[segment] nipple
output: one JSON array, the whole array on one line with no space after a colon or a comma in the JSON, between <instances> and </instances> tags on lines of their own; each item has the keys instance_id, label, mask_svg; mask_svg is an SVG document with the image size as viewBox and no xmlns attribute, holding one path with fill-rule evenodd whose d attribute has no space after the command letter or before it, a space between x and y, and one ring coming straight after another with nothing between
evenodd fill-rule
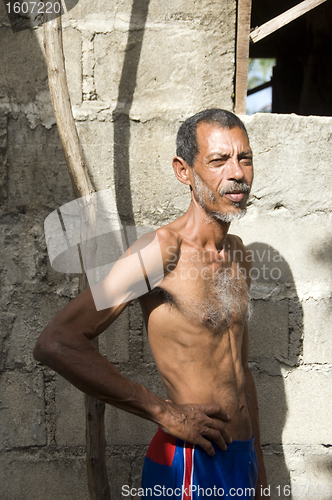
<instances>
[{"instance_id":1,"label":"nipple","mask_svg":"<svg viewBox=\"0 0 332 500\"><path fill-rule=\"evenodd\" d=\"M203 323L207 323L207 322L211 321L211 316L208 314L204 314L202 320Z\"/></svg>"}]
</instances>

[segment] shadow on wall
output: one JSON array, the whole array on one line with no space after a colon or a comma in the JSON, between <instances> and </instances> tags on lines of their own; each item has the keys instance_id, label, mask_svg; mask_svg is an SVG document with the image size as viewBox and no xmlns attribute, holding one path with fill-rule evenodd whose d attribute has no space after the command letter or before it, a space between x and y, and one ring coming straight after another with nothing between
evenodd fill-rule
<instances>
[{"instance_id":1,"label":"shadow on wall","mask_svg":"<svg viewBox=\"0 0 332 500\"><path fill-rule=\"evenodd\" d=\"M137 74L144 34L150 0L134 0L132 7L129 28L129 32L119 86L117 105L113 112L114 128L114 176L117 207L123 225L135 226L131 193L130 172L129 154L130 150L130 121L129 114L133 101L137 78Z\"/></svg>"},{"instance_id":2,"label":"shadow on wall","mask_svg":"<svg viewBox=\"0 0 332 500\"><path fill-rule=\"evenodd\" d=\"M271 497L278 499L276 485L290 485L290 476L283 453L282 438L288 410L287 401L282 370L290 366L295 367L299 364L299 358L302 353L303 319L303 311L297 294L292 272L287 262L277 250L267 244L256 242L247 246L252 259L252 276L251 294L253 309L253 314L249 324L250 358L250 364L257 388L260 410L261 439L264 451L268 477L268 482L271 486Z\"/></svg>"},{"instance_id":3,"label":"shadow on wall","mask_svg":"<svg viewBox=\"0 0 332 500\"><path fill-rule=\"evenodd\" d=\"M54 122L47 81L47 67L40 47L41 31L27 30L13 34L8 26L4 5L0 3L1 34L0 62L3 70L0 75L0 224L4 237L0 259L3 289L0 304L5 318L1 354L1 371L9 373L18 386L15 397L22 401L19 414L10 391L1 414L6 434L4 445L10 455L12 450L20 448L19 460L11 456L1 481L5 485L8 498L52 498L86 497L87 492L84 450L76 448L71 458L71 466L65 463L59 447L58 414L68 409L61 407L56 395L59 385L57 377L48 369L38 367L32 358L32 347L45 326L76 292L72 277L52 271L48 262L43 228L44 220L49 213L73 199L71 183L57 129ZM117 205L123 224L134 225L129 168L130 122L128 115L132 104L149 2L148 0L133 0L129 33L119 88L118 101L114 114L114 170ZM40 483L41 473L46 478L52 469L45 467L45 458L37 457L31 470L29 459L30 447L38 448L52 460L61 478L54 492L47 486L47 481ZM19 476L21 481L12 481L13 474ZM129 458L131 468L134 460Z\"/></svg>"},{"instance_id":4,"label":"shadow on wall","mask_svg":"<svg viewBox=\"0 0 332 500\"><path fill-rule=\"evenodd\" d=\"M322 262L326 265L330 267L330 268L332 272L332 241L331 239L324 242L313 255L314 258Z\"/></svg>"},{"instance_id":5,"label":"shadow on wall","mask_svg":"<svg viewBox=\"0 0 332 500\"><path fill-rule=\"evenodd\" d=\"M312 252L313 258L317 261L322 262L327 269L328 269L330 274L330 279L332 276L332 239L328 239L330 240L325 240L317 250L313 251ZM331 287L331 293L329 299L329 308L332 312L332 285Z\"/></svg>"}]
</instances>

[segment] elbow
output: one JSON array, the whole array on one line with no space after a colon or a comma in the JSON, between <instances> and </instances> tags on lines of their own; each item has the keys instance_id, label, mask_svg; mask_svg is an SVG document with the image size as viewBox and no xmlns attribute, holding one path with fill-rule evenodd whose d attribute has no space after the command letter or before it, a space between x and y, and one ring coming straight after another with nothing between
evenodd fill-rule
<instances>
[{"instance_id":1,"label":"elbow","mask_svg":"<svg viewBox=\"0 0 332 500\"><path fill-rule=\"evenodd\" d=\"M34 359L44 365L51 366L52 364L52 360L56 358L59 349L59 345L55 337L55 333L47 327L41 334L37 341L33 351L33 355Z\"/></svg>"}]
</instances>

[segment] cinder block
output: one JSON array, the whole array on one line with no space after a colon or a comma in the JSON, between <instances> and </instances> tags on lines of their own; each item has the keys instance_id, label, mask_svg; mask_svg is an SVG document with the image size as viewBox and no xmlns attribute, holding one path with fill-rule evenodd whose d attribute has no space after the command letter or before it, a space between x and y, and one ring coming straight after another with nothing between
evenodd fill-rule
<instances>
[{"instance_id":1,"label":"cinder block","mask_svg":"<svg viewBox=\"0 0 332 500\"><path fill-rule=\"evenodd\" d=\"M12 333L11 331L7 362L7 368L13 368L24 365L31 369L36 364L32 357L32 351L38 336L38 334L33 326L31 330L32 318L28 316L30 311L22 310L24 311L18 311L18 314L13 324Z\"/></svg>"},{"instance_id":2,"label":"cinder block","mask_svg":"<svg viewBox=\"0 0 332 500\"><path fill-rule=\"evenodd\" d=\"M12 213L24 212L35 210L38 214L41 206L50 212L67 201L72 199L73 195L71 182L62 147L56 127L47 130L43 127L38 127L34 130L29 129L27 119L20 114L16 120L9 119L8 130L9 135L7 151L10 167L8 171L8 211ZM38 195L36 195L36 179L38 179ZM14 57L16 74L18 61ZM13 35L15 37L27 32L24 31ZM37 71L36 67L32 61L31 66Z\"/></svg>"},{"instance_id":3,"label":"cinder block","mask_svg":"<svg viewBox=\"0 0 332 500\"><path fill-rule=\"evenodd\" d=\"M7 187L6 182L7 184L8 167L6 159L7 134L7 117L0 112L0 202L3 203L7 196Z\"/></svg>"},{"instance_id":4,"label":"cinder block","mask_svg":"<svg viewBox=\"0 0 332 500\"><path fill-rule=\"evenodd\" d=\"M331 389L332 373L328 367L312 367L304 366L296 369L292 369L285 379L285 391L288 408L285 424L283 431L283 444L290 444L297 443L300 444L305 444L330 443L331 439L330 430L330 417L332 410Z\"/></svg>"},{"instance_id":5,"label":"cinder block","mask_svg":"<svg viewBox=\"0 0 332 500\"><path fill-rule=\"evenodd\" d=\"M132 461L131 468L131 483L134 488L139 488L141 485L141 480L144 461L145 456L148 448L148 446L140 446L136 451L134 460Z\"/></svg>"},{"instance_id":6,"label":"cinder block","mask_svg":"<svg viewBox=\"0 0 332 500\"><path fill-rule=\"evenodd\" d=\"M149 444L157 429L156 424L137 416L110 406L108 406L105 415L105 422L107 445L127 445L131 446L138 445L145 445Z\"/></svg>"},{"instance_id":7,"label":"cinder block","mask_svg":"<svg viewBox=\"0 0 332 500\"><path fill-rule=\"evenodd\" d=\"M266 373L261 373L257 370L252 370L257 390L259 407L261 438L262 445L269 444L281 444L283 441L282 437L287 415L287 403L284 384L284 379L281 375L281 371L279 376L271 376Z\"/></svg>"},{"instance_id":8,"label":"cinder block","mask_svg":"<svg viewBox=\"0 0 332 500\"><path fill-rule=\"evenodd\" d=\"M81 35L79 31L67 27L66 29L63 29L63 45L65 58L66 74L70 97L72 105L78 105L82 103L82 48Z\"/></svg>"},{"instance_id":9,"label":"cinder block","mask_svg":"<svg viewBox=\"0 0 332 500\"><path fill-rule=\"evenodd\" d=\"M257 198L255 205L261 212L270 211L281 216L284 207L284 216L297 218L312 212L329 210L330 204L329 191L327 187L332 175L329 168L329 162L325 152L332 130L331 120L326 117L308 117L293 115L257 114L250 117L244 117L255 156L255 166L256 174L253 192ZM302 144L306 144L305 151ZM288 174L291 167L291 176ZM306 233L306 237L311 236Z\"/></svg>"},{"instance_id":10,"label":"cinder block","mask_svg":"<svg viewBox=\"0 0 332 500\"><path fill-rule=\"evenodd\" d=\"M130 485L131 478L131 474L132 462L131 456L126 456L124 451L122 454L121 451L116 453L116 455L107 457L107 463L108 475L111 493L111 498L118 499L123 498L122 492L127 490L122 486Z\"/></svg>"},{"instance_id":11,"label":"cinder block","mask_svg":"<svg viewBox=\"0 0 332 500\"><path fill-rule=\"evenodd\" d=\"M3 372L7 362L8 351L10 347L10 343L7 341L10 337L13 326L16 316L8 312L4 312L0 314L1 331L0 329L0 372Z\"/></svg>"},{"instance_id":12,"label":"cinder block","mask_svg":"<svg viewBox=\"0 0 332 500\"><path fill-rule=\"evenodd\" d=\"M13 323L8 348L8 354L6 366L12 369L21 366L32 369L36 366L36 362L33 358L33 349L39 335L49 322L61 308L65 306L68 300L62 297L56 297L56 301L52 295L44 294L30 294L18 289L18 292L12 302L13 306L16 301L16 307L20 304L17 310L17 314Z\"/></svg>"},{"instance_id":13,"label":"cinder block","mask_svg":"<svg viewBox=\"0 0 332 500\"><path fill-rule=\"evenodd\" d=\"M3 253L2 262L4 274L3 279L3 283L8 286L32 280L42 281L47 275L46 248L43 227L44 218L43 213L37 214L19 214L11 213L6 217L1 225L1 231L0 235L2 247L5 251ZM38 288L35 286L31 291L36 292Z\"/></svg>"},{"instance_id":14,"label":"cinder block","mask_svg":"<svg viewBox=\"0 0 332 500\"><path fill-rule=\"evenodd\" d=\"M113 164L114 140L114 132L113 123L106 121L86 121L86 115L82 112L82 108L76 109L77 119L83 120L76 123L79 136L91 179L97 190L101 190L113 186L114 172ZM89 119L96 117L97 113L100 109L100 104L94 105L92 100L89 109Z\"/></svg>"},{"instance_id":15,"label":"cinder block","mask_svg":"<svg viewBox=\"0 0 332 500\"><path fill-rule=\"evenodd\" d=\"M256 359L261 357L266 358L272 358L276 356L281 356L288 359L288 344L289 340L288 323L288 301L286 299L281 301L273 300L256 300L252 301L253 307L253 315L249 325L249 331L250 359Z\"/></svg>"},{"instance_id":16,"label":"cinder block","mask_svg":"<svg viewBox=\"0 0 332 500\"><path fill-rule=\"evenodd\" d=\"M290 470L292 498L298 500L301 498L312 498L316 500L320 498L330 498L331 492L331 477L330 473L332 456L331 450L321 445L301 445L286 445L284 448L285 456L289 470Z\"/></svg>"},{"instance_id":17,"label":"cinder block","mask_svg":"<svg viewBox=\"0 0 332 500\"><path fill-rule=\"evenodd\" d=\"M194 109L194 103L199 99L207 108L215 102L214 92L218 93L220 105L227 108L231 107L228 91L226 92L227 82L231 83L233 64L230 56L222 45L222 37L208 28L200 31L194 24L182 23L179 33L179 23L170 21L165 30L153 26L142 35L142 31L131 31L129 46L127 32L116 31L95 35L95 83L98 98L107 102L114 101L114 97L118 95L118 103L122 107L134 97L131 112L132 117L145 121L159 114L167 114L185 112L189 115ZM219 50L222 54L216 62L214 55ZM162 63L166 59L170 62L166 65ZM208 45L212 50L203 50ZM220 79L221 69L224 77ZM108 71L109 78L104 78ZM204 83L209 81L209 87Z\"/></svg>"},{"instance_id":18,"label":"cinder block","mask_svg":"<svg viewBox=\"0 0 332 500\"><path fill-rule=\"evenodd\" d=\"M114 190L121 210L128 210L128 206L132 203L135 219L139 224L148 225L155 228L166 223L183 214L190 202L190 190L176 179L171 162L175 152L175 138L179 122L173 120L168 122L163 116L145 123L119 119L112 123L108 122L109 116L105 115L106 122L99 121L77 122L78 131L92 180L97 189L113 188L115 172L121 181ZM130 194L131 200L128 199L128 191L123 187L130 184ZM96 116L96 110L91 109L89 117ZM152 163L149 159L152 154L155 159ZM115 167L110 167L114 161ZM128 142L128 146L122 146Z\"/></svg>"},{"instance_id":19,"label":"cinder block","mask_svg":"<svg viewBox=\"0 0 332 500\"><path fill-rule=\"evenodd\" d=\"M99 338L99 346L100 352L112 363L129 362L129 317L128 308L122 312L122 313L111 326L107 328L103 334Z\"/></svg>"},{"instance_id":20,"label":"cinder block","mask_svg":"<svg viewBox=\"0 0 332 500\"><path fill-rule=\"evenodd\" d=\"M35 31L29 30L14 33L9 29L2 29L2 37L0 59L0 66L7 69L1 72L0 79L0 92L2 96L10 96L12 102L27 104L34 101L37 94L41 91L47 90L47 70L45 60L38 41Z\"/></svg>"},{"instance_id":21,"label":"cinder block","mask_svg":"<svg viewBox=\"0 0 332 500\"><path fill-rule=\"evenodd\" d=\"M22 282L23 273L20 264L21 259L20 236L23 229L25 217L21 215L19 216L11 214L6 219L7 224L2 225L0 234L1 242L1 247L4 251L2 253L2 261L1 265L3 274L2 281L3 285L8 286ZM24 253L21 257L24 258Z\"/></svg>"},{"instance_id":22,"label":"cinder block","mask_svg":"<svg viewBox=\"0 0 332 500\"><path fill-rule=\"evenodd\" d=\"M130 366L130 373L129 378L135 381L136 383L141 384L146 387L154 394L164 399L167 399L165 387L160 377L154 364L152 365L144 365L141 363L137 363L134 367Z\"/></svg>"},{"instance_id":23,"label":"cinder block","mask_svg":"<svg viewBox=\"0 0 332 500\"><path fill-rule=\"evenodd\" d=\"M89 496L86 475L85 457L63 457L58 458L29 456L28 454L21 454L21 456L2 456L0 459L1 465L0 470L1 496L2 500L11 500L15 499L26 500L88 500Z\"/></svg>"},{"instance_id":24,"label":"cinder block","mask_svg":"<svg viewBox=\"0 0 332 500\"><path fill-rule=\"evenodd\" d=\"M326 269L330 269L331 257L331 250L330 243L332 236L330 221L328 214L319 215L314 213L301 218L296 215L279 215L253 206L242 220L232 226L232 232L241 236L246 246L262 255L263 250L268 249L276 255L278 254L282 257L284 262L276 263L275 267L281 269L281 279L272 280L264 290L264 281L259 281L256 286L260 287L255 296L260 299L271 295L280 297L293 295L301 301L311 299L319 300L328 298L331 294L331 281ZM302 235L306 235L305 244ZM280 287L286 283L287 287ZM275 277L279 273L275 271Z\"/></svg>"},{"instance_id":25,"label":"cinder block","mask_svg":"<svg viewBox=\"0 0 332 500\"><path fill-rule=\"evenodd\" d=\"M309 486L306 490L308 497L312 495L315 500L319 500L323 497L331 497L332 491L331 471L332 455L331 448L320 449L317 445L316 450L312 450L312 453L305 454L305 460L307 475L307 485L312 485L314 487L309 489ZM300 491L298 497L300 496Z\"/></svg>"},{"instance_id":26,"label":"cinder block","mask_svg":"<svg viewBox=\"0 0 332 500\"><path fill-rule=\"evenodd\" d=\"M41 373L27 373L16 371L11 371L3 374L1 378L1 427L0 436L2 448L10 448L36 446L44 446L46 443L46 434L44 409L43 386L43 378Z\"/></svg>"},{"instance_id":27,"label":"cinder block","mask_svg":"<svg viewBox=\"0 0 332 500\"><path fill-rule=\"evenodd\" d=\"M146 123L131 122L130 129L130 160L131 183L134 213L154 228L163 225L180 216L188 207L190 203L190 191L188 187L179 182L175 176L172 166L172 159L175 154L175 138L179 124L178 120L167 120L164 115ZM116 123L115 135L120 137L122 132ZM149 159L152 154L155 159L152 163Z\"/></svg>"},{"instance_id":28,"label":"cinder block","mask_svg":"<svg viewBox=\"0 0 332 500\"><path fill-rule=\"evenodd\" d=\"M59 376L56 376L56 390L55 395L56 409L55 422L56 428L55 433L56 443L61 446L81 446L85 445L85 417L84 394L66 380Z\"/></svg>"},{"instance_id":29,"label":"cinder block","mask_svg":"<svg viewBox=\"0 0 332 500\"><path fill-rule=\"evenodd\" d=\"M175 89L177 105L181 96L187 97L184 91L186 87L188 97L178 111L183 114L185 105L197 108L198 97L203 94L206 107L217 102L228 109L232 108L229 90L232 86L234 67L235 19L236 14L234 1L230 1L218 3L206 1L198 3L172 2L162 3L158 2L142 3L138 9L133 10L131 2L107 2L100 0L92 6L87 2L80 2L64 19L78 19L78 28L82 31L88 30L94 33L115 34L112 46L107 47L106 51L115 53L114 57L104 57L103 63L107 58L112 65L106 65L110 92L103 83L103 94L107 92L111 101L118 96L118 84L122 72L124 86L136 80L135 66L139 52L139 47L133 47L133 42L127 47L126 66L122 70L123 52L119 58L119 39L124 50L130 26L130 38L143 43L139 64L134 101L146 86L144 103L139 103L140 113L144 113L145 106L149 106L148 94L153 99L153 106L159 106L165 98L173 109L175 105L169 97ZM102 71L98 71L98 87L102 84ZM102 49L96 57L98 63L105 53ZM165 66L160 63L165 60L172 61ZM173 85L177 77L180 81L180 85ZM189 80L197 93L187 84ZM125 94L125 90L121 89L120 98ZM206 43L206 39L212 37L212 41Z\"/></svg>"},{"instance_id":30,"label":"cinder block","mask_svg":"<svg viewBox=\"0 0 332 500\"><path fill-rule=\"evenodd\" d=\"M331 324L330 320L331 314L331 303L322 300L318 301L309 300L303 303L304 317L304 328L303 351L303 361L306 363L332 363L332 347Z\"/></svg>"},{"instance_id":31,"label":"cinder block","mask_svg":"<svg viewBox=\"0 0 332 500\"><path fill-rule=\"evenodd\" d=\"M276 500L281 498L285 498L283 494L283 490L285 485L290 485L290 476L288 468L286 463L284 454L281 446L270 446L266 449L264 449L264 461L266 469L267 477L267 481L270 488L271 500Z\"/></svg>"},{"instance_id":32,"label":"cinder block","mask_svg":"<svg viewBox=\"0 0 332 500\"><path fill-rule=\"evenodd\" d=\"M6 10L5 5L1 5L0 8L0 22L2 26L9 26L9 22ZM10 29L9 27L8 30Z\"/></svg>"},{"instance_id":33,"label":"cinder block","mask_svg":"<svg viewBox=\"0 0 332 500\"><path fill-rule=\"evenodd\" d=\"M143 358L144 362L150 364L154 364L154 359L151 350L147 333L145 326L144 325L143 332Z\"/></svg>"},{"instance_id":34,"label":"cinder block","mask_svg":"<svg viewBox=\"0 0 332 500\"><path fill-rule=\"evenodd\" d=\"M142 369L143 347L142 331L131 331L129 340L130 350L130 367L133 373L134 373ZM144 369L143 372L144 374Z\"/></svg>"},{"instance_id":35,"label":"cinder block","mask_svg":"<svg viewBox=\"0 0 332 500\"><path fill-rule=\"evenodd\" d=\"M141 331L143 326L143 320L142 311L140 307L139 303L136 299L129 307L129 317L130 329L132 330L136 330Z\"/></svg>"},{"instance_id":36,"label":"cinder block","mask_svg":"<svg viewBox=\"0 0 332 500\"><path fill-rule=\"evenodd\" d=\"M331 379L332 375L327 368L313 368L309 367L289 368L281 366L281 376L272 376L253 370L253 374L256 384L260 410L261 430L263 443L273 443L286 445L295 443L301 445L307 444L326 443L330 442L329 424L331 411Z\"/></svg>"},{"instance_id":37,"label":"cinder block","mask_svg":"<svg viewBox=\"0 0 332 500\"><path fill-rule=\"evenodd\" d=\"M294 364L298 363L303 354L303 341L304 329L303 306L296 295L293 299L289 299L289 330L290 334L289 339L289 356L290 360L292 360Z\"/></svg>"}]
</instances>

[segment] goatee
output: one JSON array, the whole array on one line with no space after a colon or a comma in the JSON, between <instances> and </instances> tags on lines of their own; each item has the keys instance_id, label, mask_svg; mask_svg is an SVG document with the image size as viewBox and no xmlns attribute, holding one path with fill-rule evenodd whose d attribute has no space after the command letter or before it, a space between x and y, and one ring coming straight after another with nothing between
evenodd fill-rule
<instances>
[{"instance_id":1,"label":"goatee","mask_svg":"<svg viewBox=\"0 0 332 500\"><path fill-rule=\"evenodd\" d=\"M210 188L205 184L195 172L193 172L195 184L195 188L199 203L206 212L210 216L214 219L221 221L225 223L230 223L236 220L240 219L246 214L247 210L246 208L239 208L239 203L234 203L232 204L240 209L236 212L225 213L218 211L214 211L210 209L206 209L206 202L208 201L213 204L217 202L214 194ZM227 194L243 192L250 192L250 186L246 183L231 182L218 191L220 196Z\"/></svg>"}]
</instances>

